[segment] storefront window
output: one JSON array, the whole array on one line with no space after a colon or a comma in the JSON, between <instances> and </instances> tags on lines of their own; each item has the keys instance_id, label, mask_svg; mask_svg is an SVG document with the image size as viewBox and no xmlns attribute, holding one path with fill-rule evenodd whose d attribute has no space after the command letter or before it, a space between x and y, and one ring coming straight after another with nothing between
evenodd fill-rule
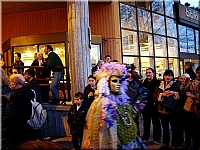
<instances>
[{"instance_id":1,"label":"storefront window","mask_svg":"<svg viewBox=\"0 0 200 150\"><path fill-rule=\"evenodd\" d=\"M122 4L120 4L120 8L121 22L121 27L126 28L135 29L135 30L137 29L136 18L136 8L128 5Z\"/></svg>"},{"instance_id":2,"label":"storefront window","mask_svg":"<svg viewBox=\"0 0 200 150\"><path fill-rule=\"evenodd\" d=\"M93 67L97 64L100 59L100 45L96 45L92 44L91 46L91 50L90 55L92 67Z\"/></svg>"},{"instance_id":3,"label":"storefront window","mask_svg":"<svg viewBox=\"0 0 200 150\"><path fill-rule=\"evenodd\" d=\"M153 13L153 33L158 34L165 35L165 25L164 16L163 16Z\"/></svg>"},{"instance_id":4,"label":"storefront window","mask_svg":"<svg viewBox=\"0 0 200 150\"><path fill-rule=\"evenodd\" d=\"M147 10L139 9L138 7L138 22L139 30L141 31L152 32L151 23L151 17L150 12L146 11Z\"/></svg>"},{"instance_id":5,"label":"storefront window","mask_svg":"<svg viewBox=\"0 0 200 150\"><path fill-rule=\"evenodd\" d=\"M168 39L168 56L171 57L178 57L178 44L177 39L169 38Z\"/></svg>"},{"instance_id":6,"label":"storefront window","mask_svg":"<svg viewBox=\"0 0 200 150\"><path fill-rule=\"evenodd\" d=\"M138 55L138 45L137 32L132 31L122 30L122 41L123 55Z\"/></svg>"},{"instance_id":7,"label":"storefront window","mask_svg":"<svg viewBox=\"0 0 200 150\"><path fill-rule=\"evenodd\" d=\"M177 37L176 23L177 22L173 19L168 18L166 17L167 31L167 35L173 37Z\"/></svg>"},{"instance_id":8,"label":"storefront window","mask_svg":"<svg viewBox=\"0 0 200 150\"><path fill-rule=\"evenodd\" d=\"M200 54L200 50L199 43L200 45L199 36L199 31L195 30L195 34L196 44L196 48L197 54Z\"/></svg>"},{"instance_id":9,"label":"storefront window","mask_svg":"<svg viewBox=\"0 0 200 150\"><path fill-rule=\"evenodd\" d=\"M166 57L167 56L166 41L166 37L158 36L154 36L154 44L155 52L155 56L162 56Z\"/></svg>"},{"instance_id":10,"label":"storefront window","mask_svg":"<svg viewBox=\"0 0 200 150\"><path fill-rule=\"evenodd\" d=\"M146 69L150 67L153 68L154 68L154 59L150 57L141 57L141 75L143 79L145 78L146 70Z\"/></svg>"},{"instance_id":11,"label":"storefront window","mask_svg":"<svg viewBox=\"0 0 200 150\"><path fill-rule=\"evenodd\" d=\"M171 71L172 69L174 73L174 77L178 77L179 75L179 60L174 58L169 58L169 68Z\"/></svg>"},{"instance_id":12,"label":"storefront window","mask_svg":"<svg viewBox=\"0 0 200 150\"><path fill-rule=\"evenodd\" d=\"M152 56L154 55L153 50L153 46L152 35L146 33L140 32L139 33L139 37L140 51L140 55L143 56Z\"/></svg>"},{"instance_id":13,"label":"storefront window","mask_svg":"<svg viewBox=\"0 0 200 150\"><path fill-rule=\"evenodd\" d=\"M162 14L164 14L163 1L161 0L155 0L151 3L152 9L152 11Z\"/></svg>"},{"instance_id":14,"label":"storefront window","mask_svg":"<svg viewBox=\"0 0 200 150\"><path fill-rule=\"evenodd\" d=\"M163 73L164 73L167 68L168 70L168 66L167 59L165 58L155 58L156 73L156 77L160 79L164 78L163 77Z\"/></svg>"},{"instance_id":15,"label":"storefront window","mask_svg":"<svg viewBox=\"0 0 200 150\"><path fill-rule=\"evenodd\" d=\"M195 47L194 38L194 30L192 28L188 28L187 26L187 33L188 47L188 52L191 53L195 53L195 48L194 45Z\"/></svg>"},{"instance_id":16,"label":"storefront window","mask_svg":"<svg viewBox=\"0 0 200 150\"><path fill-rule=\"evenodd\" d=\"M53 49L53 50L60 58L64 66L66 66L65 59L65 44L63 43L58 43L54 44L49 44L47 45L51 45ZM39 45L39 51L44 52L44 49L46 44L44 45ZM44 55L45 59L47 56L48 55Z\"/></svg>"},{"instance_id":17,"label":"storefront window","mask_svg":"<svg viewBox=\"0 0 200 150\"><path fill-rule=\"evenodd\" d=\"M37 45L34 45L30 46L26 46L18 47L14 47L14 53L17 52L21 53L21 59L24 63L24 66L31 66L31 65L34 60L34 54L37 53L38 49L38 46ZM12 60L16 61L14 59ZM14 57L14 55L12 56Z\"/></svg>"},{"instance_id":18,"label":"storefront window","mask_svg":"<svg viewBox=\"0 0 200 150\"><path fill-rule=\"evenodd\" d=\"M166 0L164 1L165 3L165 12L166 16L169 16L174 18L175 17L174 14L173 3L174 5L174 0Z\"/></svg>"},{"instance_id":19,"label":"storefront window","mask_svg":"<svg viewBox=\"0 0 200 150\"><path fill-rule=\"evenodd\" d=\"M138 69L139 67L140 69L139 64L139 58L137 57L128 57L124 56L123 59L123 63L126 64L134 64L137 68L136 70L140 71Z\"/></svg>"},{"instance_id":20,"label":"storefront window","mask_svg":"<svg viewBox=\"0 0 200 150\"><path fill-rule=\"evenodd\" d=\"M178 26L179 30L179 36L180 48L180 52L187 52L187 40L186 27L181 25Z\"/></svg>"}]
</instances>

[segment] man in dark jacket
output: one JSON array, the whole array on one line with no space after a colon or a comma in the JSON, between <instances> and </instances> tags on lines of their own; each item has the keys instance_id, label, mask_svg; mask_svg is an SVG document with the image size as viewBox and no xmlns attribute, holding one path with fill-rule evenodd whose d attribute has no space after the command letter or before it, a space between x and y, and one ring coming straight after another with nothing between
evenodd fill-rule
<instances>
[{"instance_id":1,"label":"man in dark jacket","mask_svg":"<svg viewBox=\"0 0 200 150\"><path fill-rule=\"evenodd\" d=\"M12 100L13 98L13 122L12 131L13 145L16 146L25 142L32 140L36 140L36 134L35 130L31 129L33 128L27 124L27 119L28 121L31 117L32 111L32 106L31 101L32 97L27 88L28 87L24 87L25 80L23 76L20 74L14 74L10 76L10 79L12 83L11 88L14 94Z\"/></svg>"},{"instance_id":2,"label":"man in dark jacket","mask_svg":"<svg viewBox=\"0 0 200 150\"><path fill-rule=\"evenodd\" d=\"M91 71L92 71L92 75L98 70L99 70L104 63L104 61L103 60L99 60L96 66L93 67Z\"/></svg>"},{"instance_id":3,"label":"man in dark jacket","mask_svg":"<svg viewBox=\"0 0 200 150\"><path fill-rule=\"evenodd\" d=\"M43 64L45 65L44 66L48 65L46 66L53 71L53 79L50 85L50 89L54 98L54 99L58 99L58 92L57 87L61 80L63 76L63 68L57 68L59 67L63 67L63 64L59 56L54 52L53 53L53 49L52 46L48 45L46 45L44 51L45 54L48 55L48 62Z\"/></svg>"},{"instance_id":4,"label":"man in dark jacket","mask_svg":"<svg viewBox=\"0 0 200 150\"><path fill-rule=\"evenodd\" d=\"M72 140L75 150L80 150L82 141L83 131L85 120L86 115L88 110L86 106L83 104L84 96L81 92L79 92L75 94L74 99L74 103L71 107L68 114L68 118L67 122L70 128L70 132L72 136Z\"/></svg>"},{"instance_id":5,"label":"man in dark jacket","mask_svg":"<svg viewBox=\"0 0 200 150\"><path fill-rule=\"evenodd\" d=\"M188 73L190 76L191 80L195 80L196 76L195 72L192 70L192 63L190 62L185 62L184 68L186 73Z\"/></svg>"},{"instance_id":6,"label":"man in dark jacket","mask_svg":"<svg viewBox=\"0 0 200 150\"><path fill-rule=\"evenodd\" d=\"M15 67L19 68L20 66L24 66L24 64L21 60L21 53L17 52L14 54L15 61L12 65L12 67ZM10 69L9 73L12 74L12 69ZM22 69L22 74L24 72L24 68L20 68Z\"/></svg>"},{"instance_id":7,"label":"man in dark jacket","mask_svg":"<svg viewBox=\"0 0 200 150\"><path fill-rule=\"evenodd\" d=\"M94 95L96 87L96 78L92 75L91 74L88 78L88 80L89 84L85 87L84 92L85 100L84 101L84 105L85 103L88 107L89 108L91 104L94 100Z\"/></svg>"}]
</instances>

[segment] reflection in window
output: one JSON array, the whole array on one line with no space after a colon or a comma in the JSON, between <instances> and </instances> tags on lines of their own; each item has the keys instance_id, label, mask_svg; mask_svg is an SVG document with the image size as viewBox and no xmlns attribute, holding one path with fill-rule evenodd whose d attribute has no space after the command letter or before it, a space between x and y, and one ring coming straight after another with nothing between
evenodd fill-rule
<instances>
[{"instance_id":1,"label":"reflection in window","mask_svg":"<svg viewBox=\"0 0 200 150\"><path fill-rule=\"evenodd\" d=\"M153 33L158 34L165 35L165 25L164 16L158 15L154 13L153 14Z\"/></svg>"},{"instance_id":2,"label":"reflection in window","mask_svg":"<svg viewBox=\"0 0 200 150\"><path fill-rule=\"evenodd\" d=\"M164 1L165 3L165 10L166 16L169 16L174 18L174 9L173 8L174 0L166 0Z\"/></svg>"},{"instance_id":3,"label":"reflection in window","mask_svg":"<svg viewBox=\"0 0 200 150\"><path fill-rule=\"evenodd\" d=\"M197 54L200 54L200 49L199 44L200 46L199 35L199 31L195 30L195 34L196 44L196 48Z\"/></svg>"},{"instance_id":4,"label":"reflection in window","mask_svg":"<svg viewBox=\"0 0 200 150\"><path fill-rule=\"evenodd\" d=\"M133 7L128 5L122 4L120 4L120 8L121 22L121 27L135 29L137 29L136 18L136 8Z\"/></svg>"},{"instance_id":5,"label":"reflection in window","mask_svg":"<svg viewBox=\"0 0 200 150\"><path fill-rule=\"evenodd\" d=\"M155 52L155 56L165 56L166 58L167 54L166 43L166 38L161 36L154 36L154 42Z\"/></svg>"},{"instance_id":6,"label":"reflection in window","mask_svg":"<svg viewBox=\"0 0 200 150\"><path fill-rule=\"evenodd\" d=\"M153 46L152 35L146 33L140 32L139 33L139 37L140 51L140 55L143 56L151 56L155 55L153 53Z\"/></svg>"},{"instance_id":7,"label":"reflection in window","mask_svg":"<svg viewBox=\"0 0 200 150\"><path fill-rule=\"evenodd\" d=\"M141 1L136 0L136 5L140 7L147 8L145 9L150 9L150 2L146 1L139 0Z\"/></svg>"},{"instance_id":8,"label":"reflection in window","mask_svg":"<svg viewBox=\"0 0 200 150\"><path fill-rule=\"evenodd\" d=\"M26 46L18 47L14 47L14 53L17 52L21 53L21 59L23 63L24 61L24 66L31 66L31 65L34 60L34 54L37 53L38 49L37 45L34 45L30 46ZM14 58L13 60L15 61Z\"/></svg>"},{"instance_id":9,"label":"reflection in window","mask_svg":"<svg viewBox=\"0 0 200 150\"><path fill-rule=\"evenodd\" d=\"M187 52L187 40L186 27L181 25L178 26L179 30L179 36L180 48L180 52Z\"/></svg>"},{"instance_id":10,"label":"reflection in window","mask_svg":"<svg viewBox=\"0 0 200 150\"><path fill-rule=\"evenodd\" d=\"M195 53L195 52L194 45L195 47L194 38L194 30L192 28L188 28L187 26L187 33L188 47L188 52L191 53Z\"/></svg>"},{"instance_id":11,"label":"reflection in window","mask_svg":"<svg viewBox=\"0 0 200 150\"><path fill-rule=\"evenodd\" d=\"M90 55L91 61L92 66L90 67L94 67L98 62L99 59L100 61L100 45L96 45L92 44L91 47Z\"/></svg>"},{"instance_id":12,"label":"reflection in window","mask_svg":"<svg viewBox=\"0 0 200 150\"><path fill-rule=\"evenodd\" d=\"M168 18L166 17L167 30L167 34L168 36L177 37L176 23L177 22L173 19Z\"/></svg>"},{"instance_id":13,"label":"reflection in window","mask_svg":"<svg viewBox=\"0 0 200 150\"><path fill-rule=\"evenodd\" d=\"M141 57L141 75L143 79L145 78L146 70L146 69L150 67L153 68L154 68L154 59L150 57Z\"/></svg>"},{"instance_id":14,"label":"reflection in window","mask_svg":"<svg viewBox=\"0 0 200 150\"><path fill-rule=\"evenodd\" d=\"M179 60L174 58L169 58L169 68L171 71L172 69L174 73L174 77L178 77L179 75Z\"/></svg>"},{"instance_id":15,"label":"reflection in window","mask_svg":"<svg viewBox=\"0 0 200 150\"><path fill-rule=\"evenodd\" d=\"M138 22L139 30L141 31L152 32L151 25L151 17L150 12L146 11L147 10L139 9L138 7Z\"/></svg>"},{"instance_id":16,"label":"reflection in window","mask_svg":"<svg viewBox=\"0 0 200 150\"><path fill-rule=\"evenodd\" d=\"M161 0L155 0L151 3L152 9L152 11L162 14L164 14L163 1Z\"/></svg>"},{"instance_id":17,"label":"reflection in window","mask_svg":"<svg viewBox=\"0 0 200 150\"><path fill-rule=\"evenodd\" d=\"M164 73L167 68L168 70L168 66L167 59L165 58L155 58L156 73L156 77L160 79L164 78L163 77L163 73Z\"/></svg>"},{"instance_id":18,"label":"reflection in window","mask_svg":"<svg viewBox=\"0 0 200 150\"><path fill-rule=\"evenodd\" d=\"M178 57L178 45L177 40L178 39L168 38L168 56L171 57Z\"/></svg>"},{"instance_id":19,"label":"reflection in window","mask_svg":"<svg viewBox=\"0 0 200 150\"><path fill-rule=\"evenodd\" d=\"M132 31L122 30L122 47L123 55L138 55L138 45L137 32Z\"/></svg>"},{"instance_id":20,"label":"reflection in window","mask_svg":"<svg viewBox=\"0 0 200 150\"><path fill-rule=\"evenodd\" d=\"M139 74L139 70L137 69L141 68L139 66L139 58L137 57L128 57L124 56L123 59L123 63L126 64L133 64L137 67L136 70L136 72L137 70Z\"/></svg>"}]
</instances>

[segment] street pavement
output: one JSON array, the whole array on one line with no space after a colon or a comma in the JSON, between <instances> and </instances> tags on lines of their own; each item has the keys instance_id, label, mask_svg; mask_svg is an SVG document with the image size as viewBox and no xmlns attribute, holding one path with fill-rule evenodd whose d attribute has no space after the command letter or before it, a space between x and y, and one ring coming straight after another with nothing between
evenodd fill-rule
<instances>
[{"instance_id":1,"label":"street pavement","mask_svg":"<svg viewBox=\"0 0 200 150\"><path fill-rule=\"evenodd\" d=\"M73 150L73 146L72 144L71 137L64 137L56 138L50 137L46 137L45 139L46 141L50 141L54 143L60 144L64 146L70 150ZM153 142L153 138L152 125L151 127L151 131L150 140L145 143L147 149L150 150L155 150L159 149L162 145L162 140L161 138L161 143L159 145L155 145ZM143 135L143 121L141 116L140 123L140 135Z\"/></svg>"}]
</instances>

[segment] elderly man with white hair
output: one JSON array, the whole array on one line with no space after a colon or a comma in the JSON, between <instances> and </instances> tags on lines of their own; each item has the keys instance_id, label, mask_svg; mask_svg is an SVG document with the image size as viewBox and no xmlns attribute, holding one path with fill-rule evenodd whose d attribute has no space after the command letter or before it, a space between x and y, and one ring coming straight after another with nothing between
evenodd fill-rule
<instances>
[{"instance_id":1,"label":"elderly man with white hair","mask_svg":"<svg viewBox=\"0 0 200 150\"><path fill-rule=\"evenodd\" d=\"M16 146L25 142L32 140L36 140L36 134L32 127L27 124L27 119L28 121L31 117L32 111L32 106L31 101L32 97L26 86L24 86L25 82L25 79L23 75L19 74L12 74L10 77L11 84L11 88L14 94L13 97L13 121L12 132L13 146Z\"/></svg>"}]
</instances>

